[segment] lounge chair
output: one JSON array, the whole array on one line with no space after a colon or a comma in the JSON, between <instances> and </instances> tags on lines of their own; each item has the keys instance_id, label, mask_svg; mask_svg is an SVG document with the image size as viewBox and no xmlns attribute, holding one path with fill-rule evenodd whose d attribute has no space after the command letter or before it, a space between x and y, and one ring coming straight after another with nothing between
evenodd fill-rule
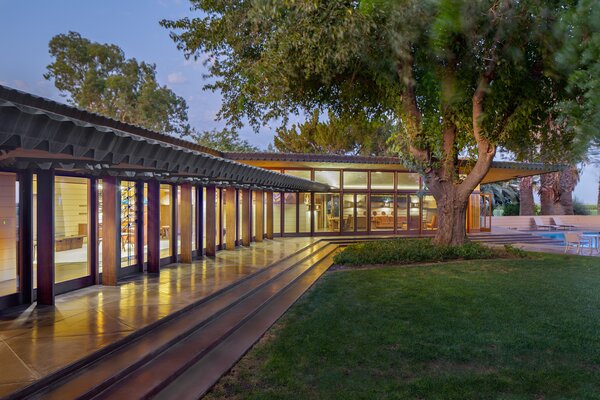
<instances>
[{"instance_id":1,"label":"lounge chair","mask_svg":"<svg viewBox=\"0 0 600 400\"><path fill-rule=\"evenodd\" d=\"M589 246L590 252L591 255L592 251L592 238L587 238L578 233L574 232L565 232L564 237L565 245L564 250L565 254L570 247L575 247L577 250L577 254L581 254L581 248L585 245Z\"/></svg>"},{"instance_id":2,"label":"lounge chair","mask_svg":"<svg viewBox=\"0 0 600 400\"><path fill-rule=\"evenodd\" d=\"M559 229L557 225L548 224L544 224L541 219L540 217L533 217L533 219L536 230L554 230Z\"/></svg>"},{"instance_id":3,"label":"lounge chair","mask_svg":"<svg viewBox=\"0 0 600 400\"><path fill-rule=\"evenodd\" d=\"M562 222L562 218L560 217L553 217L554 224L560 229L567 229L565 230L573 229L577 228L577 226L569 224L566 224Z\"/></svg>"}]
</instances>

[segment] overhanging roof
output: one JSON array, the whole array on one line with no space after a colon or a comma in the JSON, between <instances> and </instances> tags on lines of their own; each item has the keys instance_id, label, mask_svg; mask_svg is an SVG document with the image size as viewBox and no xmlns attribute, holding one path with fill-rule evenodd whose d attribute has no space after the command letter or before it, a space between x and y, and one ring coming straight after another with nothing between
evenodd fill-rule
<instances>
[{"instance_id":1,"label":"overhanging roof","mask_svg":"<svg viewBox=\"0 0 600 400\"><path fill-rule=\"evenodd\" d=\"M359 156L345 155L290 153L270 153L266 152L250 153L230 152L223 155L228 158L263 168L285 169L302 168L335 168L391 170L409 171L401 162L398 157ZM482 184L509 180L520 177L542 174L561 170L564 166L539 163L530 163L499 161L494 161L490 170L483 180Z\"/></svg>"},{"instance_id":2,"label":"overhanging roof","mask_svg":"<svg viewBox=\"0 0 600 400\"><path fill-rule=\"evenodd\" d=\"M23 92L0 86L0 148L2 165L26 168L64 168L81 169L90 174L111 174L144 178L155 178L168 181L195 181L236 186L252 186L284 191L326 191L330 188L326 185L237 162L220 157L220 153L197 144L144 129Z\"/></svg>"}]
</instances>

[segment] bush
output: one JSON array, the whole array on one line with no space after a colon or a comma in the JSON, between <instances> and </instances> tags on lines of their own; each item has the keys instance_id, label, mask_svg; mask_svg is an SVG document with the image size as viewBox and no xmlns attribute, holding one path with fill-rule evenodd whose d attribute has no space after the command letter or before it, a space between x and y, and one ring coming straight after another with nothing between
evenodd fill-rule
<instances>
[{"instance_id":1,"label":"bush","mask_svg":"<svg viewBox=\"0 0 600 400\"><path fill-rule=\"evenodd\" d=\"M520 204L518 203L509 203L503 205L503 210L502 215L505 216L516 216L520 215Z\"/></svg>"},{"instance_id":2,"label":"bush","mask_svg":"<svg viewBox=\"0 0 600 400\"><path fill-rule=\"evenodd\" d=\"M348 265L391 264L408 264L422 262L438 262L459 259L475 259L492 258L495 254L493 250L479 243L470 242L457 246L442 246L434 245L430 239L394 239L392 240L379 240L354 244L347 247L335 256L334 260L335 264Z\"/></svg>"},{"instance_id":3,"label":"bush","mask_svg":"<svg viewBox=\"0 0 600 400\"><path fill-rule=\"evenodd\" d=\"M573 209L574 215L591 215L592 213L592 208L595 206L591 205L586 205L581 202L576 198L573 201Z\"/></svg>"}]
</instances>

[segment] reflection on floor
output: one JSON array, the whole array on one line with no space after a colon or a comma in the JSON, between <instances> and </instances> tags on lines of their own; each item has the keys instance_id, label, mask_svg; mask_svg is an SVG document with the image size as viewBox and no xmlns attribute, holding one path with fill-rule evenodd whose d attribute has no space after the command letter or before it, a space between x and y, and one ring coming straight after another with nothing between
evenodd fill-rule
<instances>
[{"instance_id":1,"label":"reflection on floor","mask_svg":"<svg viewBox=\"0 0 600 400\"><path fill-rule=\"evenodd\" d=\"M282 238L253 244L251 248L239 248L234 251L220 251L216 257L203 259L190 264L173 264L163 268L159 276L136 275L115 287L95 286L58 296L55 307L32 306L19 308L0 314L0 365L4 366L0 379L0 396L5 395L82 357L141 328L246 276L304 247L319 238Z\"/></svg>"},{"instance_id":2,"label":"reflection on floor","mask_svg":"<svg viewBox=\"0 0 600 400\"><path fill-rule=\"evenodd\" d=\"M83 277L89 274L87 259L88 252L86 243L81 248L62 251L55 253L55 282L57 283ZM0 282L0 296L3 296L17 293L17 279L7 279ZM135 259L135 255L133 246L127 245L121 252L122 267L126 267L132 264ZM169 244L171 243L167 240L160 240L161 258L169 257L170 253ZM37 286L37 266L35 258L33 276L35 289ZM100 245L99 252L99 259L102 260L102 251ZM100 264L100 272L102 271Z\"/></svg>"}]
</instances>

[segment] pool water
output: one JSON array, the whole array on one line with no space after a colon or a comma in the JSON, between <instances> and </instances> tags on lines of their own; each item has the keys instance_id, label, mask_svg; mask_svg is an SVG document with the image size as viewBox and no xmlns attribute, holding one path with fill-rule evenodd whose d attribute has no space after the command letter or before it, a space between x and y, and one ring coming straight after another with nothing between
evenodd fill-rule
<instances>
[{"instance_id":1,"label":"pool water","mask_svg":"<svg viewBox=\"0 0 600 400\"><path fill-rule=\"evenodd\" d=\"M544 233L536 233L537 235L545 237L556 240L559 240L564 246L564 233L562 232L546 232ZM580 232L584 235L596 235L600 233L596 231L597 232ZM582 247L590 247L586 244L583 244Z\"/></svg>"}]
</instances>

